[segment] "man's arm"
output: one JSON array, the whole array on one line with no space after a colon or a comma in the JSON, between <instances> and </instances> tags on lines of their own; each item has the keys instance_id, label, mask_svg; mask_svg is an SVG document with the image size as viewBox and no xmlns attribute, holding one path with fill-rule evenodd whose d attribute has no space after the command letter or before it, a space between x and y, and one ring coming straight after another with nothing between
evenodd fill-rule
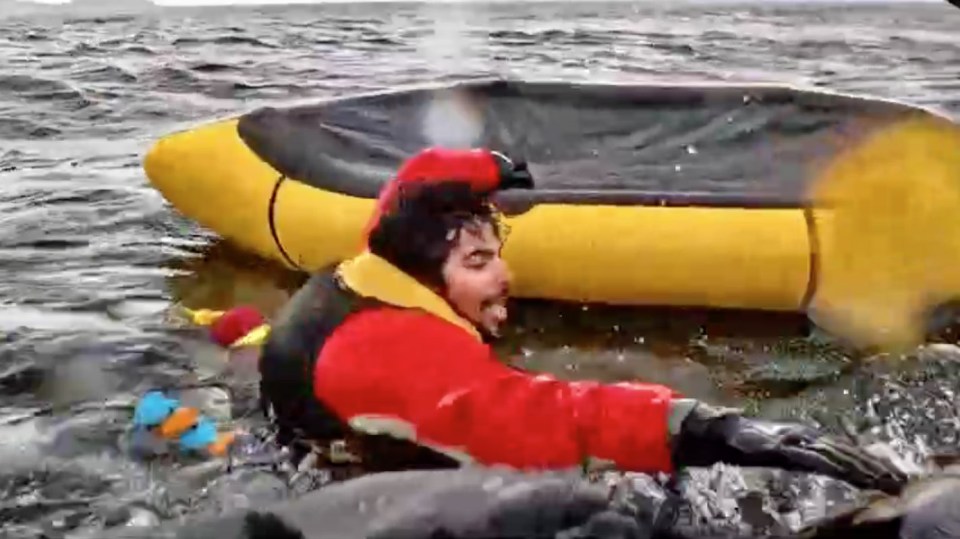
<instances>
[{"instance_id":1,"label":"man's arm","mask_svg":"<svg viewBox=\"0 0 960 539\"><path fill-rule=\"evenodd\" d=\"M500 464L521 468L560 468L578 465L590 458L611 463L620 469L650 473L691 466L708 466L720 462L744 466L759 466L822 474L840 479L862 488L875 488L896 494L907 477L891 463L800 424L774 422L745 417L737 410L718 409L700 401L683 399L668 387L651 384L603 384L596 382L569 382L520 372L498 362L488 348L458 329L430 315L387 310L360 314L332 337L321 355L314 388L330 407L360 430L376 429L416 441L440 451L488 465Z\"/></svg>"},{"instance_id":2,"label":"man's arm","mask_svg":"<svg viewBox=\"0 0 960 539\"><path fill-rule=\"evenodd\" d=\"M513 369L496 360L489 348L450 324L427 314L386 309L357 314L332 336L322 351L316 372L315 391L337 413L358 429L385 432L409 439L438 450L487 465L502 464L519 468L559 468L579 465L589 458L612 462L620 469L651 472L672 470L668 426L672 399L678 395L665 386L646 384L609 384L561 381L547 375L534 375Z\"/></svg>"}]
</instances>

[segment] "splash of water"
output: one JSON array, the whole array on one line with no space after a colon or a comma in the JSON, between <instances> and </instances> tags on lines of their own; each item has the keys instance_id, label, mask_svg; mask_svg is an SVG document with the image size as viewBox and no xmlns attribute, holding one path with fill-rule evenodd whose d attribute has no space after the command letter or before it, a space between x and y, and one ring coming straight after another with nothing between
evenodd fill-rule
<instances>
[{"instance_id":1,"label":"splash of water","mask_svg":"<svg viewBox=\"0 0 960 539\"><path fill-rule=\"evenodd\" d=\"M462 4L444 5L440 7L426 7L425 12L432 20L432 31L417 43L417 52L432 68L448 73L461 73L469 63L474 38L469 34L468 8ZM431 145L451 147L472 147L478 145L483 130L482 117L475 103L462 91L438 92L426 106L422 116L422 136Z\"/></svg>"},{"instance_id":2,"label":"splash of water","mask_svg":"<svg viewBox=\"0 0 960 539\"><path fill-rule=\"evenodd\" d=\"M451 147L472 147L478 144L483 131L482 118L472 104L463 94L453 93L443 93L437 95L428 105L424 114L422 126L424 138L432 145Z\"/></svg>"}]
</instances>

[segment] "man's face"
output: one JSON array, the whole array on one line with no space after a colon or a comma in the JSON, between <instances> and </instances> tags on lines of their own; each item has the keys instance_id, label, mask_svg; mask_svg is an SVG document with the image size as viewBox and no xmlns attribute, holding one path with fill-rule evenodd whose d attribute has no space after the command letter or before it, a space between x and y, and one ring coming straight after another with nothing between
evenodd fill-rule
<instances>
[{"instance_id":1,"label":"man's face","mask_svg":"<svg viewBox=\"0 0 960 539\"><path fill-rule=\"evenodd\" d=\"M491 223L476 223L464 227L458 235L458 239L444 265L442 271L446 287L446 298L457 312L479 328L493 336L499 336L499 327L507 320L507 302L511 277L506 263L500 256L501 244Z\"/></svg>"}]
</instances>

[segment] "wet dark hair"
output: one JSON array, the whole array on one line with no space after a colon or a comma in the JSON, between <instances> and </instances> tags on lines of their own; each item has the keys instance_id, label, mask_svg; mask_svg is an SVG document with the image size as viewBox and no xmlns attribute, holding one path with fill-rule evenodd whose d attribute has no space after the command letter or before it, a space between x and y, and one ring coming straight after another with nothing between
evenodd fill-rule
<instances>
[{"instance_id":1,"label":"wet dark hair","mask_svg":"<svg viewBox=\"0 0 960 539\"><path fill-rule=\"evenodd\" d=\"M412 182L401 186L393 203L384 213L369 235L368 244L370 252L383 258L427 286L442 290L444 286L442 267L459 238L462 231L477 225L491 224L498 238L503 237L498 214L486 195L475 192L467 182L450 180L439 182Z\"/></svg>"}]
</instances>

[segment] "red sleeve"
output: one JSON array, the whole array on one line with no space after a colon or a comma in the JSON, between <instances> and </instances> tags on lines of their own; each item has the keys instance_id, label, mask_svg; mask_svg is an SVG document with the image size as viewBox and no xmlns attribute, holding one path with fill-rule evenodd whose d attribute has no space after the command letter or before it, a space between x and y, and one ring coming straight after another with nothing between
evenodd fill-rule
<instances>
[{"instance_id":1,"label":"red sleeve","mask_svg":"<svg viewBox=\"0 0 960 539\"><path fill-rule=\"evenodd\" d=\"M368 430L373 426L449 453L465 454L480 464L501 464L521 468L560 468L578 465L590 457L615 463L620 469L646 472L671 471L667 425L670 401L677 394L661 385L626 383L569 382L516 370L497 361L489 347L476 341L464 331L429 314L391 309L360 312L347 320L329 339L320 354L314 380L316 395L357 429Z\"/></svg>"}]
</instances>

